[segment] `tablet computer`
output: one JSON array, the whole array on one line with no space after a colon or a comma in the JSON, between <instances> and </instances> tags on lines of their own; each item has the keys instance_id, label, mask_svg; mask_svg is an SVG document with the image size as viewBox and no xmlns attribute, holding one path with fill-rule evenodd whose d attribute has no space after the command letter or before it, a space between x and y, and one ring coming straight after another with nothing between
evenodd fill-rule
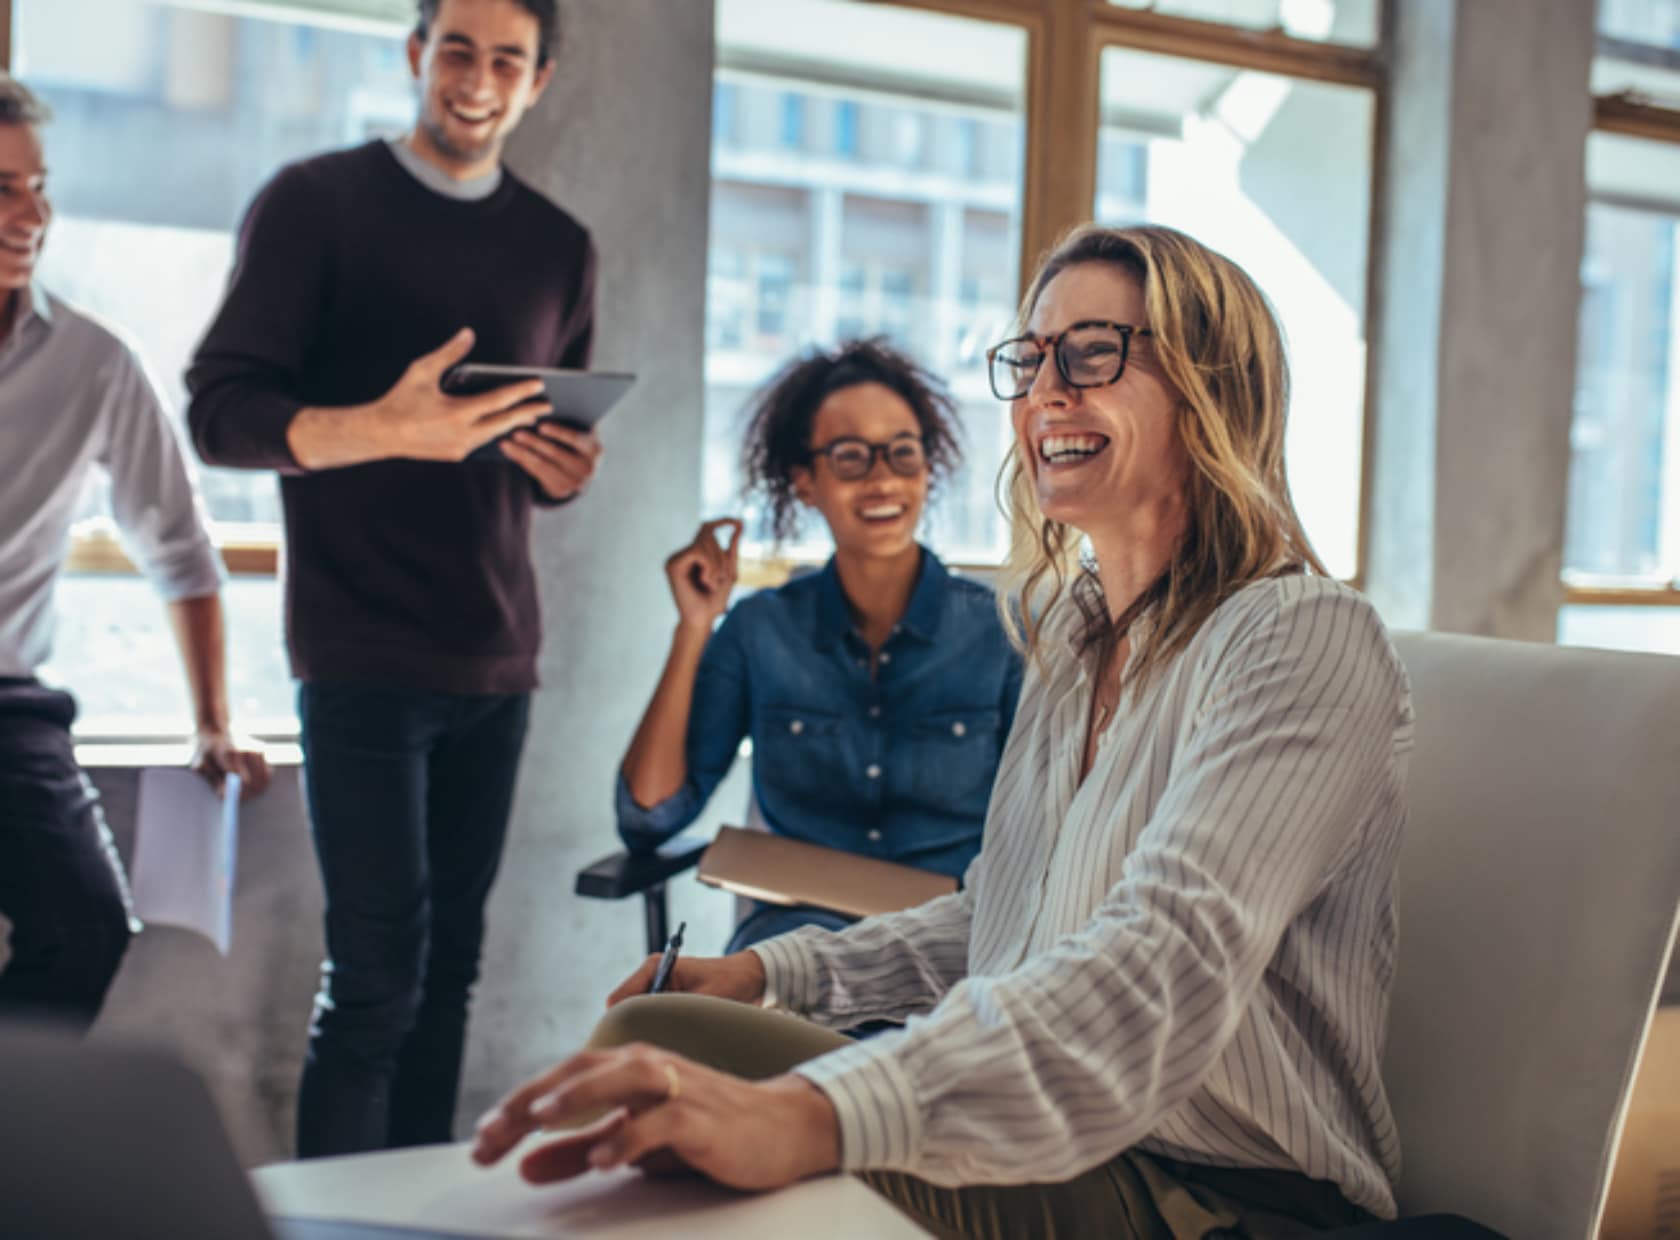
<instances>
[{"instance_id":1,"label":"tablet computer","mask_svg":"<svg viewBox=\"0 0 1680 1240\"><path fill-rule=\"evenodd\" d=\"M527 366L468 363L455 366L445 374L442 384L445 391L454 395L470 395L531 378L542 379L546 399L553 409L539 421L552 421L580 430L592 429L618 401L636 380L634 374L619 372L598 372ZM512 464L497 446L505 436L501 436L476 448L466 459L498 461Z\"/></svg>"}]
</instances>

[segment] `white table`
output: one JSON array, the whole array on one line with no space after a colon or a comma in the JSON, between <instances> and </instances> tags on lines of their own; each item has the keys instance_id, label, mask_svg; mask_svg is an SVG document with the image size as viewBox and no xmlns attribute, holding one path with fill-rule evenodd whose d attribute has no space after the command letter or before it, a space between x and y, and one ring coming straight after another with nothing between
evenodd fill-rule
<instances>
[{"instance_id":1,"label":"white table","mask_svg":"<svg viewBox=\"0 0 1680 1240\"><path fill-rule=\"evenodd\" d=\"M252 1179L267 1211L277 1215L327 1218L506 1237L611 1237L615 1240L666 1240L679 1233L686 1240L792 1240L853 1240L860 1236L890 1240L924 1237L922 1231L862 1183L847 1175L810 1180L770 1194L739 1194L697 1179L650 1179L628 1169L586 1175L566 1183L534 1189L518 1177L513 1157L488 1170L475 1166L461 1144L277 1164L253 1171Z\"/></svg>"}]
</instances>

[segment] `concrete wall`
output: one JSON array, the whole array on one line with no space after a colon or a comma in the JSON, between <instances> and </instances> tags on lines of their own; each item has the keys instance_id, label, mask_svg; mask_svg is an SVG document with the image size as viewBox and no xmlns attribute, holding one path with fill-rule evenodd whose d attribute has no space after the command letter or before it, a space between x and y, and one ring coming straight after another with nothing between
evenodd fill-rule
<instances>
[{"instance_id":1,"label":"concrete wall","mask_svg":"<svg viewBox=\"0 0 1680 1240\"><path fill-rule=\"evenodd\" d=\"M131 944L94 1031L94 1037L163 1041L185 1057L208 1081L242 1162L251 1166L292 1155L295 1096L322 949L320 885L315 872L297 766L278 767L273 785L242 811L231 952L225 957L199 935L169 926L150 926ZM119 851L132 863L139 769L125 765L92 768Z\"/></svg>"},{"instance_id":2,"label":"concrete wall","mask_svg":"<svg viewBox=\"0 0 1680 1240\"><path fill-rule=\"evenodd\" d=\"M1376 385L1377 428L1372 446L1368 586L1389 623L1538 641L1555 638L1568 470L1585 202L1585 143L1591 120L1590 67L1596 40L1591 0L1416 0L1390 7L1394 78L1383 172L1387 246L1383 252Z\"/></svg>"}]
</instances>

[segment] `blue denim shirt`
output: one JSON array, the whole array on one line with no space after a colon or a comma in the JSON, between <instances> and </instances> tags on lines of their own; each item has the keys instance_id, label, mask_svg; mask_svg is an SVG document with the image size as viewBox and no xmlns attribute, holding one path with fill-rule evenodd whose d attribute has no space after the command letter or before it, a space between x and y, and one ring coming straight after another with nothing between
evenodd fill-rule
<instances>
[{"instance_id":1,"label":"blue denim shirt","mask_svg":"<svg viewBox=\"0 0 1680 1240\"><path fill-rule=\"evenodd\" d=\"M616 796L619 834L632 851L650 850L693 821L730 768L743 735L753 737L752 785L769 828L798 839L960 877L978 850L995 770L1012 720L1021 683L1021 662L1002 630L989 587L951 576L934 554L924 548L919 575L905 615L882 649L874 678L870 675L868 647L854 631L835 565L738 601L710 639L698 670L687 735L688 780L676 794L647 810L635 805L621 772Z\"/></svg>"}]
</instances>

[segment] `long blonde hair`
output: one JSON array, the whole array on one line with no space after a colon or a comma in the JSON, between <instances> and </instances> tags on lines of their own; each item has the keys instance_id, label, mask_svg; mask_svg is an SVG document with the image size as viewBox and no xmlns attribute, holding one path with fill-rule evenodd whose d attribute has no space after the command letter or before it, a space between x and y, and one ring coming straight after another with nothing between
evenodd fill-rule
<instances>
[{"instance_id":1,"label":"long blonde hair","mask_svg":"<svg viewBox=\"0 0 1680 1240\"><path fill-rule=\"evenodd\" d=\"M1043 515L1019 443L1002 468L998 485L1011 519L1010 551L1000 574L999 607L1006 628L1018 648L1039 659L1044 620L1065 592L1082 613L1073 633L1079 652L1109 654L1141 616L1153 610L1152 621L1131 654L1126 689L1135 691L1183 650L1213 611L1236 590L1263 577L1304 570L1328 575L1303 530L1290 495L1284 464L1284 432L1289 390L1288 366L1280 329L1261 291L1239 266L1179 231L1155 225L1118 229L1086 225L1071 232L1041 264L1023 301L1019 321L1024 327L1050 281L1071 266L1098 261L1120 267L1141 282L1156 356L1179 401L1175 426L1189 464L1186 487L1187 528L1164 571L1120 616L1111 618L1092 564L1081 559L1082 534Z\"/></svg>"}]
</instances>

